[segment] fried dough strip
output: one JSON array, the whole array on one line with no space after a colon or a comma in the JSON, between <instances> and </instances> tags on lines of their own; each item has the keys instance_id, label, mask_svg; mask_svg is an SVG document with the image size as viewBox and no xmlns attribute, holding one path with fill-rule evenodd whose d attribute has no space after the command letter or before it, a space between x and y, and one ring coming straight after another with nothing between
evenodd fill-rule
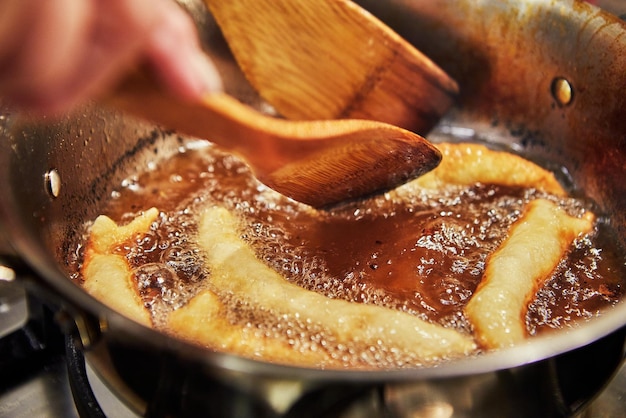
<instances>
[{"instance_id":1,"label":"fried dough strip","mask_svg":"<svg viewBox=\"0 0 626 418\"><path fill-rule=\"evenodd\" d=\"M228 308L222 303L217 295L208 289L197 295L186 305L173 312L168 316L166 329L168 333L179 338L226 352L278 363L287 363L305 365L317 365L324 364L327 356L321 351L304 350L300 351L293 349L285 339L285 341L266 337L257 333L252 328L248 328L243 324L231 323L228 319Z\"/></svg>"},{"instance_id":2,"label":"fried dough strip","mask_svg":"<svg viewBox=\"0 0 626 418\"><path fill-rule=\"evenodd\" d=\"M593 227L594 215L588 211L583 218L572 217L552 202L544 199L539 199L529 203L523 215L512 227L507 238L488 259L483 277L477 289L465 308L465 314L473 326L476 339L485 348L494 348L510 346L524 339L526 335L525 316L529 302L558 264L576 238L591 231Z\"/></svg>"},{"instance_id":3,"label":"fried dough strip","mask_svg":"<svg viewBox=\"0 0 626 418\"><path fill-rule=\"evenodd\" d=\"M133 279L133 274L128 265L127 261L124 257L113 253L116 246L138 234L147 232L159 213L157 209L152 208L139 216L127 225L119 226L109 218L101 215L95 221L91 229L91 233L84 259L82 274L85 279L83 286L88 293L118 312L146 326L151 326L151 317L149 311L145 308Z\"/></svg>"},{"instance_id":4,"label":"fried dough strip","mask_svg":"<svg viewBox=\"0 0 626 418\"><path fill-rule=\"evenodd\" d=\"M565 192L552 173L521 157L507 152L492 150L483 145L471 143L463 144L438 143L437 147L441 152L443 157L439 166L432 171L400 187L396 191L400 196L417 188L436 189L442 189L446 184L465 185L469 186L478 183L530 187L559 196L565 196Z\"/></svg>"},{"instance_id":5,"label":"fried dough strip","mask_svg":"<svg viewBox=\"0 0 626 418\"><path fill-rule=\"evenodd\" d=\"M430 362L473 352L476 347L473 339L454 330L427 322L406 313L376 306L331 299L288 282L279 274L258 260L252 249L240 238L238 219L222 208L207 209L199 224L199 244L205 251L208 265L212 272L211 282L220 294L235 295L251 305L272 310L275 314L298 317L301 321L319 325L334 336L338 344L375 346L381 343L400 351L415 354L421 361ZM196 312L197 318L202 317L202 312Z\"/></svg>"},{"instance_id":6,"label":"fried dough strip","mask_svg":"<svg viewBox=\"0 0 626 418\"><path fill-rule=\"evenodd\" d=\"M126 225L118 225L107 216L102 215L97 218L91 228L90 240L95 252L102 254L107 254L112 252L116 246L130 239L138 234L147 233L150 228L152 223L157 219L159 212L157 208L151 208L138 216Z\"/></svg>"}]
</instances>

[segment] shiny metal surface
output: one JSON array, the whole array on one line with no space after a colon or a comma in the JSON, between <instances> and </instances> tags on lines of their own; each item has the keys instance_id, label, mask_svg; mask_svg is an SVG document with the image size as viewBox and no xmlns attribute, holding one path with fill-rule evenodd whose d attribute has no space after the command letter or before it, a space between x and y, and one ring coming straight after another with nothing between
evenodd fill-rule
<instances>
[{"instance_id":1,"label":"shiny metal surface","mask_svg":"<svg viewBox=\"0 0 626 418\"><path fill-rule=\"evenodd\" d=\"M43 369L38 375L7 391L0 394L0 416L9 418L28 417L55 418L79 418L78 414L68 381L68 375L65 362L60 358ZM90 382L102 409L108 417L125 418L134 418L138 416L127 408L119 399L114 396L92 370L88 369Z\"/></svg>"},{"instance_id":2,"label":"shiny metal surface","mask_svg":"<svg viewBox=\"0 0 626 418\"><path fill-rule=\"evenodd\" d=\"M32 379L6 392L0 394L0 416L10 418L26 417L57 418L79 418L67 380L66 364L60 359ZM574 418L621 418L626 416L626 364L599 397ZM102 409L109 418L139 418L137 414L132 411L115 396L93 370L88 366L87 371L93 390ZM367 396L355 403L337 418L371 418L389 407L384 407L376 396ZM405 417L436 418L451 418L468 416L455 411L444 403L431 402L423 404ZM391 411L387 410L385 417L393 416Z\"/></svg>"},{"instance_id":3,"label":"shiny metal surface","mask_svg":"<svg viewBox=\"0 0 626 418\"><path fill-rule=\"evenodd\" d=\"M602 393L597 398L580 416L580 418L616 418L626 416L626 365L621 368L617 375Z\"/></svg>"},{"instance_id":4,"label":"shiny metal surface","mask_svg":"<svg viewBox=\"0 0 626 418\"><path fill-rule=\"evenodd\" d=\"M28 311L25 300L25 290L20 284L11 281L3 280L1 276L4 274L9 276L13 273L10 269L3 267L0 262L0 338L1 338L22 327L28 319Z\"/></svg>"},{"instance_id":5,"label":"shiny metal surface","mask_svg":"<svg viewBox=\"0 0 626 418\"><path fill-rule=\"evenodd\" d=\"M64 363L58 362L42 372L37 376L1 394L0 399L0 416L7 417L36 417L48 418L64 417L71 418L79 417L73 404Z\"/></svg>"}]
</instances>

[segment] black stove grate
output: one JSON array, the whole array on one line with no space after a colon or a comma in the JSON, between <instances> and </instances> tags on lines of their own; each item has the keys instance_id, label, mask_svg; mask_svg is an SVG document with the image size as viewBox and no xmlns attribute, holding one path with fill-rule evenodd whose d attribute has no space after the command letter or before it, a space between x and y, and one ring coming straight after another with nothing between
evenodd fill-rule
<instances>
[{"instance_id":1,"label":"black stove grate","mask_svg":"<svg viewBox=\"0 0 626 418\"><path fill-rule=\"evenodd\" d=\"M106 418L105 414L100 406L89 381L85 364L85 360L82 352L76 345L73 337L69 335L65 337L65 353L67 365L69 383L76 408L80 418Z\"/></svg>"}]
</instances>

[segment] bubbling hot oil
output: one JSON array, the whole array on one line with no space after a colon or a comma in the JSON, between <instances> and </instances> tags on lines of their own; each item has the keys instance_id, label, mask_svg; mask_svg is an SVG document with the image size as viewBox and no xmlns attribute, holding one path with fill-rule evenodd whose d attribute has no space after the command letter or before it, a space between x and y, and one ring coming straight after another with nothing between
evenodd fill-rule
<instances>
[{"instance_id":1,"label":"bubbling hot oil","mask_svg":"<svg viewBox=\"0 0 626 418\"><path fill-rule=\"evenodd\" d=\"M244 325L244 332L248 332L261 339L281 340L288 344L291 350L300 353L322 352L326 354L327 363L335 365L340 364L344 367L359 369L386 369L425 365L433 360L428 361L416 355L378 340L371 344L361 341L356 341L349 345L339 341L333 333L325 329L323 325L313 322L309 319L304 319L305 315L279 313L268 307L250 306L248 302L243 302L234 295L227 295L221 299L228 308L228 319L231 323ZM263 347L258 347L259 352L246 353L253 357L262 357Z\"/></svg>"},{"instance_id":2,"label":"bubbling hot oil","mask_svg":"<svg viewBox=\"0 0 626 418\"><path fill-rule=\"evenodd\" d=\"M416 191L400 200L391 194L380 195L364 201L346 204L329 211L317 211L283 197L257 182L241 160L208 146L185 149L159 167L134 178L114 194L105 214L122 223L154 205L162 212L149 233L137 240L120 245L118 252L126 256L134 272L145 306L150 309L155 327L162 327L167 314L185 304L204 288L211 288L210 273L204 265L202 255L194 245L198 217L204 207L217 205L225 207L243 219L242 237L249 243L261 260L295 284L328 297L398 309L430 321L470 333L463 309L482 277L487 257L502 241L512 223L517 220L527 202L538 197L553 199L572 214L581 213L589 204L581 199L549 197L533 189L477 184L471 187L451 187L435 192ZM597 315L600 309L621 299L626 271L623 261L602 225L597 235L576 242L576 246L530 304L526 320L529 333L536 334L549 329L567 326L577 319ZM358 348L338 346L330 335L318 326L275 314L271 307L251 308L232 295L220 295L229 312L228 320L262 336L283 339L296 350L324 350L347 365L395 366L418 361L404 356L392 347L383 346Z\"/></svg>"}]
</instances>

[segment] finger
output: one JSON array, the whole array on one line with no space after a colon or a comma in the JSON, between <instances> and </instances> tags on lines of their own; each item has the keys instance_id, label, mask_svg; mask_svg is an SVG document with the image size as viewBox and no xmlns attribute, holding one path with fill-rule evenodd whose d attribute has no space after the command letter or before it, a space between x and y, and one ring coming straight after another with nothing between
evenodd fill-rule
<instances>
[{"instance_id":1,"label":"finger","mask_svg":"<svg viewBox=\"0 0 626 418\"><path fill-rule=\"evenodd\" d=\"M140 13L151 6L147 0L58 0L52 4L68 13L56 15L45 8L37 9L44 15L34 15L30 20L35 29L31 32L18 62L13 65L14 74L10 77L9 95L13 102L36 113L55 114L63 112L110 86L126 70L131 66L134 58L140 55L141 47L145 43L154 19L150 13ZM82 14L80 8L72 9L74 3L83 4Z\"/></svg>"},{"instance_id":2,"label":"finger","mask_svg":"<svg viewBox=\"0 0 626 418\"><path fill-rule=\"evenodd\" d=\"M12 51L5 51L1 77L2 81L1 90L11 101L28 106L36 106L41 99L46 96L48 91L65 82L68 73L76 66L79 56L76 52L80 47L82 36L90 24L90 2L70 0L55 0L55 2L36 2L36 4L24 3L25 10L20 16L20 26L28 28L25 32L15 28L11 34L15 44Z\"/></svg>"},{"instance_id":3,"label":"finger","mask_svg":"<svg viewBox=\"0 0 626 418\"><path fill-rule=\"evenodd\" d=\"M172 0L56 0L52 2L30 2L26 0L3 0L11 3L13 11L5 16L18 16L21 25L8 27L4 18L0 19L0 33L9 32L13 37L10 42L1 42L5 49L0 49L0 93L14 103L39 113L57 113L62 112L82 101L109 88L142 58L146 60L165 87L181 97L196 100L207 92L221 89L220 79L215 69L202 53L192 19Z\"/></svg>"},{"instance_id":4,"label":"finger","mask_svg":"<svg viewBox=\"0 0 626 418\"><path fill-rule=\"evenodd\" d=\"M221 79L217 70L213 64L202 50L196 29L190 16L182 10L179 6L168 0L161 0L162 8L147 43L145 53L146 60L159 80L172 92L184 98L191 100L197 100L208 93L222 90Z\"/></svg>"},{"instance_id":5,"label":"finger","mask_svg":"<svg viewBox=\"0 0 626 418\"><path fill-rule=\"evenodd\" d=\"M27 20L29 5L28 0L0 0L0 5L2 12L0 15L0 46L0 68L6 65L8 56L14 51L19 42L24 36L27 30L28 26L24 24Z\"/></svg>"},{"instance_id":6,"label":"finger","mask_svg":"<svg viewBox=\"0 0 626 418\"><path fill-rule=\"evenodd\" d=\"M94 12L98 19L92 24L89 35L83 37L84 43L78 53L83 59L68 77L65 84L60 83L55 91L51 91L48 102L41 100L39 106L48 112L62 110L75 105L82 99L99 95L115 84L130 70L145 60L164 87L184 99L197 100L210 91L221 90L221 82L216 70L202 52L199 43L197 32L190 17L180 7L170 0L115 0L95 1L100 5Z\"/></svg>"}]
</instances>

